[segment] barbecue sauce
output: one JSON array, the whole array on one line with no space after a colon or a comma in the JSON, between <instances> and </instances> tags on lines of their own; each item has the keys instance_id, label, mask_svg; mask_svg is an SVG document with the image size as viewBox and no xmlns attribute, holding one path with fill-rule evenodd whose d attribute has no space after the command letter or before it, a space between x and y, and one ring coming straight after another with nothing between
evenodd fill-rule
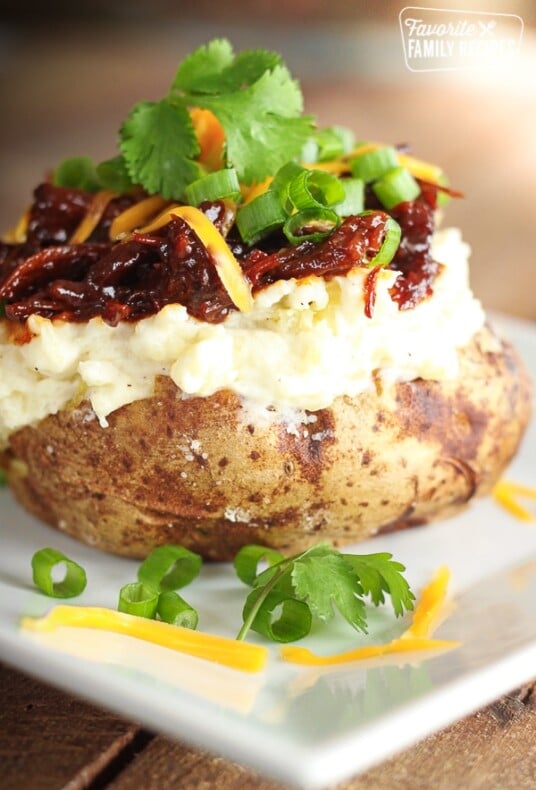
<instances>
[{"instance_id":1,"label":"barbecue sauce","mask_svg":"<svg viewBox=\"0 0 536 790\"><path fill-rule=\"evenodd\" d=\"M0 243L0 296L7 319L22 322L33 314L76 322L86 321L97 315L112 326L121 321L134 321L154 314L168 304L181 303L196 319L219 324L235 307L220 280L209 254L189 225L177 216L157 232L132 234L127 240L113 242L108 238L112 220L140 197L125 194L110 201L96 227L84 243L70 244L69 239L84 217L92 198L91 193L45 183L36 188L29 214L26 240L19 244ZM227 241L255 292L279 280L315 275L327 278L344 275L357 266L369 266L380 249L385 233L386 214L371 191L367 189L366 206L373 213L348 217L323 241L315 243L308 240L289 248L284 237L274 236L254 248L244 245L229 227L228 207L221 201L202 203L200 208L222 233L229 233ZM416 200L400 204L389 212L402 227L401 244L389 268L402 272L390 290L391 296L401 310L410 309L431 295L440 266L430 255L437 189L423 182L421 194ZM372 317L377 272L373 268L365 281L365 313Z\"/></svg>"}]
</instances>

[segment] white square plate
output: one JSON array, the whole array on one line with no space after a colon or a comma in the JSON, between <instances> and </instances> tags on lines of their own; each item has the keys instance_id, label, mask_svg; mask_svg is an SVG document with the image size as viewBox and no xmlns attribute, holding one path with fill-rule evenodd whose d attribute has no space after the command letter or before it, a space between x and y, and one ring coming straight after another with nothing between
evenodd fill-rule
<instances>
[{"instance_id":1,"label":"white square plate","mask_svg":"<svg viewBox=\"0 0 536 790\"><path fill-rule=\"evenodd\" d=\"M54 603L33 589L30 562L34 551L51 544L86 567L89 587L75 603L115 607L120 586L135 579L137 563L99 553L43 525L24 513L5 490L0 492L0 657L21 669L139 721L149 727L242 762L266 774L305 787L322 787L351 776L534 677L536 670L536 523L519 522L489 499L479 502L459 517L431 526L378 538L354 548L356 552L389 551L406 564L410 581L416 593L442 563L451 567L456 610L441 627L437 636L462 640L461 648L418 663L345 664L333 669L299 668L282 663L274 646L266 672L250 676L124 637L83 630L63 629L46 638L22 633L17 626L22 615L40 616ZM185 591L185 597L199 610L201 629L233 637L238 631L245 591L228 564L205 566L199 579ZM303 643L324 653L392 638L403 630L407 621L395 621L387 608L373 612L369 637L355 635L343 622L333 622ZM536 427L534 422L507 476L529 485L536 484ZM502 318L498 322L518 347L536 378L536 326Z\"/></svg>"}]
</instances>

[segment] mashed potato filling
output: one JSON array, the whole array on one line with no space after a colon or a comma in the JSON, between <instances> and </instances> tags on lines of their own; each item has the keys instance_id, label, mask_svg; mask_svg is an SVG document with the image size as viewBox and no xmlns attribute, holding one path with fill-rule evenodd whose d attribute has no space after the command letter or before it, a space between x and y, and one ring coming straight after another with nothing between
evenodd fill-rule
<instances>
[{"instance_id":1,"label":"mashed potato filling","mask_svg":"<svg viewBox=\"0 0 536 790\"><path fill-rule=\"evenodd\" d=\"M254 300L254 309L248 313L232 312L222 324L210 324L192 318L182 305L168 305L152 317L111 327L97 317L86 323L54 321L35 315L27 320L33 338L20 345L9 340L7 321L0 322L0 447L11 433L84 398L90 402L95 416L105 428L109 413L129 403L152 395L156 376L169 375L186 396L207 396L226 387L243 397L245 405L264 409L268 406L286 414L326 408L340 395L354 396L374 388L374 378L380 376L385 383L420 378L436 380L455 378L458 374L457 349L467 344L484 323L484 312L469 288L468 249L456 228L436 232L432 250L433 257L445 265L434 286L434 295L410 310L400 310L388 293L398 273L382 269L376 283L376 299L372 318L365 317L364 282L369 270L357 267L346 276L327 280L313 276L298 280L280 281L258 292Z\"/></svg>"}]
</instances>

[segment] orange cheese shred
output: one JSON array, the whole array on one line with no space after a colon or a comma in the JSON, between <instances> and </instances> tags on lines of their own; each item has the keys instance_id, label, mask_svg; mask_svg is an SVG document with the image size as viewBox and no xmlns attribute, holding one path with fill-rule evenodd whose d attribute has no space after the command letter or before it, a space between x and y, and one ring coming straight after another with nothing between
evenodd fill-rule
<instances>
[{"instance_id":1,"label":"orange cheese shred","mask_svg":"<svg viewBox=\"0 0 536 790\"><path fill-rule=\"evenodd\" d=\"M50 632L60 627L74 627L95 629L127 635L183 653L245 672L255 673L264 669L268 656L268 651L265 647L197 631L104 608L60 605L53 608L44 618L23 618L20 626L24 630L40 633Z\"/></svg>"},{"instance_id":2,"label":"orange cheese shred","mask_svg":"<svg viewBox=\"0 0 536 790\"><path fill-rule=\"evenodd\" d=\"M212 258L218 274L223 285L236 307L243 312L251 310L253 306L253 299L250 285L239 264L222 235L204 213L195 207L183 205L172 205L167 208L150 223L146 226L140 229L140 233L147 233L158 229L171 221L172 217L180 217L191 227Z\"/></svg>"},{"instance_id":3,"label":"orange cheese shred","mask_svg":"<svg viewBox=\"0 0 536 790\"><path fill-rule=\"evenodd\" d=\"M449 569L445 566L439 568L431 581L423 590L414 611L411 624L400 638L428 637L432 635L439 622L445 603L450 575Z\"/></svg>"},{"instance_id":4,"label":"orange cheese shred","mask_svg":"<svg viewBox=\"0 0 536 790\"><path fill-rule=\"evenodd\" d=\"M114 198L118 195L111 190L101 190L94 195L84 217L69 239L69 243L73 244L85 242L97 226L108 204Z\"/></svg>"},{"instance_id":5,"label":"orange cheese shred","mask_svg":"<svg viewBox=\"0 0 536 790\"><path fill-rule=\"evenodd\" d=\"M225 134L222 126L217 118L210 110L199 108L194 108L190 111L190 115L200 147L199 161L205 165L211 170L217 170L224 166L223 158L225 143Z\"/></svg>"},{"instance_id":6,"label":"orange cheese shred","mask_svg":"<svg viewBox=\"0 0 536 790\"><path fill-rule=\"evenodd\" d=\"M492 492L492 496L496 502L512 515L522 521L534 521L536 516L518 502L518 497L523 497L536 500L536 488L506 480L501 480L495 486Z\"/></svg>"},{"instance_id":7,"label":"orange cheese shred","mask_svg":"<svg viewBox=\"0 0 536 790\"><path fill-rule=\"evenodd\" d=\"M273 177L267 177L264 181L248 186L243 185L241 188L243 199L243 205L250 203L256 198L265 193L269 188L273 180Z\"/></svg>"},{"instance_id":8,"label":"orange cheese shred","mask_svg":"<svg viewBox=\"0 0 536 790\"><path fill-rule=\"evenodd\" d=\"M443 173L442 169L437 165L418 159L407 154L398 153L397 158L400 165L407 168L413 176L434 184L440 183Z\"/></svg>"},{"instance_id":9,"label":"orange cheese shred","mask_svg":"<svg viewBox=\"0 0 536 790\"><path fill-rule=\"evenodd\" d=\"M30 211L28 208L21 216L16 225L2 236L1 240L6 243L23 243L26 239L27 232L30 215Z\"/></svg>"},{"instance_id":10,"label":"orange cheese shred","mask_svg":"<svg viewBox=\"0 0 536 790\"><path fill-rule=\"evenodd\" d=\"M120 214L112 221L109 232L110 239L115 241L123 237L130 232L148 222L170 202L157 195L143 199L131 206Z\"/></svg>"},{"instance_id":11,"label":"orange cheese shred","mask_svg":"<svg viewBox=\"0 0 536 790\"><path fill-rule=\"evenodd\" d=\"M285 646L280 649L280 656L287 662L303 665L316 666L328 666L380 657L387 655L431 651L443 651L453 649L461 644L456 641L433 639L431 635L439 620L445 603L450 573L447 567L441 567L430 582L423 590L414 612L411 624L401 636L383 645L370 645L346 651L330 656L321 656L304 647Z\"/></svg>"},{"instance_id":12,"label":"orange cheese shred","mask_svg":"<svg viewBox=\"0 0 536 790\"><path fill-rule=\"evenodd\" d=\"M314 653L310 650L302 647L286 646L281 648L280 653L283 660L292 663L311 666L330 666L350 662L385 656L385 655L412 652L442 650L452 649L459 646L459 642L418 637L408 638L401 637L383 645L374 645L358 648L329 656L322 656Z\"/></svg>"}]
</instances>

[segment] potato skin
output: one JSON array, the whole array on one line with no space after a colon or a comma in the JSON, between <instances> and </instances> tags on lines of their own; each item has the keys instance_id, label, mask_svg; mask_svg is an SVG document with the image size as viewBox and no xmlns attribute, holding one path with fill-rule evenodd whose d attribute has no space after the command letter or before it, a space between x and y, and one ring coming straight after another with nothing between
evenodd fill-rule
<instances>
[{"instance_id":1,"label":"potato skin","mask_svg":"<svg viewBox=\"0 0 536 790\"><path fill-rule=\"evenodd\" d=\"M244 543L261 543L291 554L324 539L338 545L363 540L377 533L423 523L459 512L475 495L487 494L515 453L530 417L531 385L523 365L509 343L500 343L486 327L460 352L461 374L457 381L439 382L420 380L395 385L389 392L338 398L331 407L314 413L316 421L291 428L284 423L252 424L235 394L225 390L205 398L183 398L170 378L158 379L154 397L124 406L109 416L109 428L101 428L88 404L65 410L12 434L5 458L9 482L18 500L40 519L102 550L133 557L144 557L156 544L179 543L213 560L229 560Z\"/></svg>"}]
</instances>

